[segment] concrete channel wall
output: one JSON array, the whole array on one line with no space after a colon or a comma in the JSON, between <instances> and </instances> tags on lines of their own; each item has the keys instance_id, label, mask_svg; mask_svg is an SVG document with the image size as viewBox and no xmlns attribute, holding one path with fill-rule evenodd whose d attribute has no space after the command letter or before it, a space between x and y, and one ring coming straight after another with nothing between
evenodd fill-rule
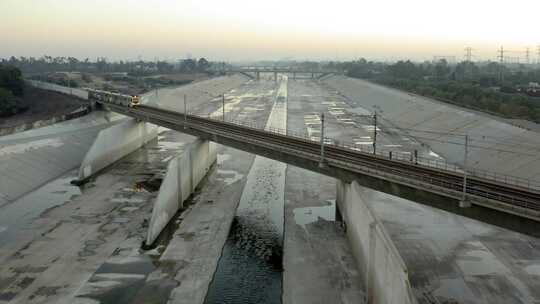
<instances>
[{"instance_id":1,"label":"concrete channel wall","mask_svg":"<svg viewBox=\"0 0 540 304\"><path fill-rule=\"evenodd\" d=\"M217 145L211 142L199 139L195 139L181 154L174 158L169 162L167 172L159 190L154 206L146 240L146 244L151 245L157 238L163 229L175 214L179 210L183 208L183 202L188 199L200 182L208 172L213 163L216 161L217 151Z\"/></svg>"},{"instance_id":2,"label":"concrete channel wall","mask_svg":"<svg viewBox=\"0 0 540 304\"><path fill-rule=\"evenodd\" d=\"M154 125L142 122L138 122L134 119L130 118L123 122L108 128L100 131L97 137L82 161L78 175L78 182L82 182L86 180L91 176L141 147L146 143L156 137L158 133L158 127Z\"/></svg>"},{"instance_id":3,"label":"concrete channel wall","mask_svg":"<svg viewBox=\"0 0 540 304\"><path fill-rule=\"evenodd\" d=\"M416 299L413 294L405 264L384 227L375 214L366 203L365 189L355 181L348 183L337 181L337 206L346 225L346 232L354 255L357 261L359 268L366 276L365 280L366 284L367 303L371 304L410 303L417 303Z\"/></svg>"},{"instance_id":4,"label":"concrete channel wall","mask_svg":"<svg viewBox=\"0 0 540 304\"><path fill-rule=\"evenodd\" d=\"M72 112L66 114L54 116L48 119L34 121L10 127L0 128L0 136L12 134L25 131L50 125L60 122L73 119L78 118L87 114L91 112L91 108L87 106L81 106L80 108Z\"/></svg>"},{"instance_id":5,"label":"concrete channel wall","mask_svg":"<svg viewBox=\"0 0 540 304\"><path fill-rule=\"evenodd\" d=\"M71 88L51 83L38 81L34 80L26 80L28 81L26 82L35 87L43 89L57 92L78 97L79 98L87 100L88 98L88 93L86 90L75 88Z\"/></svg>"}]
</instances>

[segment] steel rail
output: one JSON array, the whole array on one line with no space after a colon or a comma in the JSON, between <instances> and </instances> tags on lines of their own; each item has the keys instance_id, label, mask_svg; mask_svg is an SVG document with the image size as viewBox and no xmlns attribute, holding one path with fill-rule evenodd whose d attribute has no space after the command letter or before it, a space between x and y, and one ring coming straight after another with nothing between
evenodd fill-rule
<instances>
[{"instance_id":1,"label":"steel rail","mask_svg":"<svg viewBox=\"0 0 540 304\"><path fill-rule=\"evenodd\" d=\"M317 160L319 156L320 144L305 138L296 137L257 128L224 121L180 113L141 105L133 108L128 108L115 105L108 105L119 112L136 114L137 118L153 117L173 124L182 125L210 134L216 134L220 136L263 146L271 146L274 150L304 157L311 160ZM450 191L459 192L462 186L462 176L456 172L409 162L389 159L384 157L329 144L325 145L327 150L326 157L330 163L345 169L362 174L367 171L376 176L378 170L380 175L393 175L398 178L415 179ZM495 200L533 210L540 210L540 192L494 181L471 176L466 190L468 194Z\"/></svg>"}]
</instances>

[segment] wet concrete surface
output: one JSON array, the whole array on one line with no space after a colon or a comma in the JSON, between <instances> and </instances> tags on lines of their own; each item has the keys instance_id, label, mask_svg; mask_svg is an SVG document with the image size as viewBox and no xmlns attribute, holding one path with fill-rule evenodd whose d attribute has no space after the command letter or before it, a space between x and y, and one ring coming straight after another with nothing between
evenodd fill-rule
<instances>
[{"instance_id":1,"label":"wet concrete surface","mask_svg":"<svg viewBox=\"0 0 540 304\"><path fill-rule=\"evenodd\" d=\"M335 211L336 183L335 179L289 165L287 165L285 195L284 278L283 303L364 303L364 288L363 275L359 273L345 233L340 223L335 221ZM319 113L336 100L331 99L325 91L312 81L289 79L288 114L288 126L290 130L306 132L316 141L320 135L320 126ZM335 123L333 117L326 112L327 117ZM332 135L339 135L334 129Z\"/></svg>"},{"instance_id":2,"label":"wet concrete surface","mask_svg":"<svg viewBox=\"0 0 540 304\"><path fill-rule=\"evenodd\" d=\"M27 202L24 197L7 206L19 206L23 208L24 204L32 204L27 215L29 221L18 221L18 230L12 233L9 241L3 244L0 259L2 263L0 267L1 272L0 298L11 303L74 303L78 292L85 281L92 277L93 272L102 273L108 266L104 261L122 251L123 244L132 243L137 249L143 240L145 218L149 216L152 207L150 203L157 193L147 191L139 186L141 182L163 175L167 164L164 160L168 155L177 153L178 148L170 150L154 141L116 164L94 180L82 188L66 184L68 176L45 186L29 196L45 193L49 189L54 192L78 193L69 197L63 195L38 197L48 200L46 206L58 206L43 210L43 206L39 206L39 200ZM179 142L190 140L188 136L176 134L172 140Z\"/></svg>"},{"instance_id":3,"label":"wet concrete surface","mask_svg":"<svg viewBox=\"0 0 540 304\"><path fill-rule=\"evenodd\" d=\"M367 201L382 221L409 269L411 284L420 303L538 303L538 263L540 256L538 239L436 209L410 201L367 189L370 194ZM346 142L360 138L369 143L373 137L372 129L364 127L370 123L369 118L360 117L354 113L369 114L369 110L359 106L360 102L351 103L351 99L344 96L324 84L297 81L290 86L298 94L300 99L309 97L312 102L298 104L298 110L315 115L319 112L326 111L328 119L327 129L330 136ZM389 148L393 151L408 152L416 150L425 157L435 160L443 158L418 141L395 132L384 132L395 127L382 121L378 126L382 131L378 136L378 149ZM315 119L308 117L306 122L316 130L318 129Z\"/></svg>"},{"instance_id":4,"label":"wet concrete surface","mask_svg":"<svg viewBox=\"0 0 540 304\"><path fill-rule=\"evenodd\" d=\"M212 280L222 275L233 283L246 284L244 273L259 265L274 267L273 251L246 240L245 235L263 235L271 225L260 225L257 215L242 206L237 212L249 215L232 223L247 182L256 183L258 178L248 179L254 156L228 148L219 151L218 163L186 210L180 212L162 236L157 248L147 251L140 250L155 195L168 161L191 137L162 129L158 140L123 159L81 189L65 183L74 172L67 170L62 177L0 208L0 303L187 303L220 302L233 302L239 296L225 285L220 285L207 297L207 291ZM375 192L370 203L385 225L407 265L415 291L421 303L534 303L538 301L540 257L538 240L401 199ZM274 182L266 183L269 191L252 191L259 202L284 192L283 264L252 278L261 282L251 287L261 289L283 279L268 302L301 303L361 303L364 294L362 276L355 265L344 232L332 213L335 196L335 180L291 166L286 166L284 189L274 188ZM368 111L357 107L352 111L348 99L321 83L310 80L289 80L287 128L298 131L306 130L316 141L320 133L319 112L326 111L328 135L338 141L355 141L359 149L372 149L373 127ZM270 112L276 84L270 81L251 81L227 92L226 116L239 120L264 121ZM417 141L392 132L381 132L378 148L407 153L416 150L427 157L438 159L438 155ZM216 116L222 113L217 99L212 103L206 100L199 110ZM217 264L221 257L236 256L220 269ZM260 301L262 292L247 295L246 300ZM261 204L267 214L273 209ZM53 133L39 131L44 138ZM381 123L382 130L393 127Z\"/></svg>"},{"instance_id":5,"label":"wet concrete surface","mask_svg":"<svg viewBox=\"0 0 540 304\"><path fill-rule=\"evenodd\" d=\"M163 246L149 252L140 252L140 248L157 189L169 159L181 150L183 143L194 138L175 132L163 130L158 139L118 162L81 189L67 183L76 172L71 171L57 181L52 174L46 178L53 181L19 199L2 206L0 237L3 241L0 250L0 302L19 303L92 303L98 300L115 302L134 302L130 288L110 288L125 283L141 284L141 276L148 275L155 267L155 262L164 250ZM84 118L82 123L75 120L45 128L33 130L30 138L23 133L2 137L2 155L13 164L21 153L39 152L40 146L58 148L53 151L31 159L52 168L61 167L56 161L71 156L70 144L77 144L80 138L86 138L81 130L81 124L98 133L101 123ZM165 300L173 286L160 297L160 302ZM31 168L28 172L40 172L40 166ZM16 172L13 167L3 167L11 173ZM81 159L87 149L80 148ZM93 143L90 137L87 144Z\"/></svg>"},{"instance_id":6,"label":"wet concrete surface","mask_svg":"<svg viewBox=\"0 0 540 304\"><path fill-rule=\"evenodd\" d=\"M256 156L247 177L247 181L242 193L233 224L206 299L204 303L281 303L281 296L282 284L281 275L282 271L284 186L286 165L260 156ZM287 78L283 77L276 86L276 93L271 95L268 103L272 106L265 128L275 128L286 129L287 117L286 99L287 95Z\"/></svg>"}]
</instances>

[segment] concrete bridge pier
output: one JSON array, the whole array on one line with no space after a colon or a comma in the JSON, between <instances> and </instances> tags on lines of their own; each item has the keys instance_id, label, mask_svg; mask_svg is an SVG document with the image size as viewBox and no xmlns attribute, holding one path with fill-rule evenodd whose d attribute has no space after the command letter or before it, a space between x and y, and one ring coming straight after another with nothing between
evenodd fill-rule
<instances>
[{"instance_id":1,"label":"concrete bridge pier","mask_svg":"<svg viewBox=\"0 0 540 304\"><path fill-rule=\"evenodd\" d=\"M293 80L296 80L296 72L293 72Z\"/></svg>"},{"instance_id":2,"label":"concrete bridge pier","mask_svg":"<svg viewBox=\"0 0 540 304\"><path fill-rule=\"evenodd\" d=\"M311 79L314 79L314 73L311 73Z\"/></svg>"},{"instance_id":3,"label":"concrete bridge pier","mask_svg":"<svg viewBox=\"0 0 540 304\"><path fill-rule=\"evenodd\" d=\"M372 191L359 185L356 181L349 183L338 180L336 192L336 213L341 215L349 242L360 271L365 273L366 291L366 304L399 303L416 304L417 302L411 287L408 276L408 272L405 264L382 223L366 202L370 197Z\"/></svg>"},{"instance_id":4,"label":"concrete bridge pier","mask_svg":"<svg viewBox=\"0 0 540 304\"><path fill-rule=\"evenodd\" d=\"M183 202L188 199L216 161L218 145L203 139L196 139L182 152L169 162L167 172L160 187L159 192L154 204L145 242L146 246L151 246L158 237L161 232L177 212L185 207Z\"/></svg>"},{"instance_id":5,"label":"concrete bridge pier","mask_svg":"<svg viewBox=\"0 0 540 304\"><path fill-rule=\"evenodd\" d=\"M78 185L84 183L92 176L122 158L138 149L151 140L158 136L158 127L152 124L138 121L139 120L131 118L123 122L108 128L100 131L94 142L86 154L81 164L79 171L77 180L71 182Z\"/></svg>"},{"instance_id":6,"label":"concrete bridge pier","mask_svg":"<svg viewBox=\"0 0 540 304\"><path fill-rule=\"evenodd\" d=\"M277 82L277 72L274 72L274 81Z\"/></svg>"},{"instance_id":7,"label":"concrete bridge pier","mask_svg":"<svg viewBox=\"0 0 540 304\"><path fill-rule=\"evenodd\" d=\"M256 79L259 80L260 80L260 71L256 71Z\"/></svg>"}]
</instances>

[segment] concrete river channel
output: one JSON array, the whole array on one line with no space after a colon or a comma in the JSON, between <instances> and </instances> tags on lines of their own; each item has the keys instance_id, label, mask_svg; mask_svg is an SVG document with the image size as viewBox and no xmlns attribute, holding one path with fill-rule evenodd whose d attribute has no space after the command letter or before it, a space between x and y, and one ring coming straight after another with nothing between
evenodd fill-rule
<instances>
[{"instance_id":1,"label":"concrete river channel","mask_svg":"<svg viewBox=\"0 0 540 304\"><path fill-rule=\"evenodd\" d=\"M0 304L15 303L115 304L132 303L210 304L285 303L364 303L371 297L374 303L540 303L540 241L536 238L363 187L354 182L347 185L323 175L224 146L217 147L216 163L203 169L206 174L196 186L190 182L190 196L163 221L165 228L151 246L141 246L147 241L162 185L184 185L170 182L170 163L180 163L200 140L188 135L160 127L155 138L105 168L81 187L70 184L85 156L100 133L113 127L123 128L126 117L97 110L86 117L0 138ZM240 74L218 77L175 88L165 88L147 95L149 104L180 112L184 110L184 95L189 112L220 119L254 122L261 128L290 130L305 134L316 142L321 136L321 113L325 113L325 134L332 143L352 143L361 150L371 149L375 130L378 149L408 155L416 153L428 160L449 160L458 165L462 154L459 147L416 138L401 129L448 131L474 127L472 138L507 136L505 150L516 137L540 145L540 135L488 117L401 92L342 76L333 76L313 79L308 75L293 77L269 74L256 81ZM537 156L520 156L520 167L508 158L520 154L488 154L476 147L471 152L471 163L480 168L527 176L540 176ZM341 206L344 223L336 221L335 205ZM371 115L376 109L382 119L375 129Z\"/></svg>"},{"instance_id":2,"label":"concrete river channel","mask_svg":"<svg viewBox=\"0 0 540 304\"><path fill-rule=\"evenodd\" d=\"M262 157L256 156L249 172L233 224L206 299L205 303L281 303L282 277L282 264L284 209L284 196L286 165L282 163ZM286 76L281 79L270 114L265 128L287 129L287 80Z\"/></svg>"}]
</instances>

